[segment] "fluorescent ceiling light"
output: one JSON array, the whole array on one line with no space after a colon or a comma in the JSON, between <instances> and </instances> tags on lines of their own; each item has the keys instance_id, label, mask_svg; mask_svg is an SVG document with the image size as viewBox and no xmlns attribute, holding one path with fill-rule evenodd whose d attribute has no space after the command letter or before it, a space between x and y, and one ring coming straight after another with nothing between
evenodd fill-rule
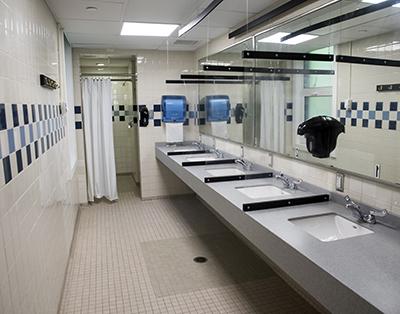
<instances>
[{"instance_id":1,"label":"fluorescent ceiling light","mask_svg":"<svg viewBox=\"0 0 400 314\"><path fill-rule=\"evenodd\" d=\"M381 3L387 0L362 0L363 3L366 3L375 4ZM393 5L393 7L400 7L400 3Z\"/></svg>"},{"instance_id":2,"label":"fluorescent ceiling light","mask_svg":"<svg viewBox=\"0 0 400 314\"><path fill-rule=\"evenodd\" d=\"M169 37L172 33L179 25L173 24L165 24L143 23L138 23L124 22L121 31L120 35L125 36L147 36L164 37Z\"/></svg>"},{"instance_id":3,"label":"fluorescent ceiling light","mask_svg":"<svg viewBox=\"0 0 400 314\"><path fill-rule=\"evenodd\" d=\"M260 42L267 43L275 43L291 45L296 45L313 39L319 37L315 35L303 34L297 36L289 39L281 43L281 39L285 36L289 35L289 33L283 32L278 32L278 33L262 39L258 41Z\"/></svg>"},{"instance_id":4,"label":"fluorescent ceiling light","mask_svg":"<svg viewBox=\"0 0 400 314\"><path fill-rule=\"evenodd\" d=\"M102 63L96 63L97 66L104 66L106 64Z\"/></svg>"}]
</instances>

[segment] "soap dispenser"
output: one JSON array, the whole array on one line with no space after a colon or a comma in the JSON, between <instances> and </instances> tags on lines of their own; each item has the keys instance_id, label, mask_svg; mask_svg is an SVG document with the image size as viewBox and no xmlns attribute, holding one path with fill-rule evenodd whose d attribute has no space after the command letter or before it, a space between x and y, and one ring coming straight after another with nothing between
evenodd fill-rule
<instances>
[{"instance_id":1,"label":"soap dispenser","mask_svg":"<svg viewBox=\"0 0 400 314\"><path fill-rule=\"evenodd\" d=\"M298 126L297 135L304 135L306 139L306 145L308 150L314 157L319 158L328 158L330 154L336 147L337 142L337 138L341 133L345 133L345 129L344 125L334 118L329 116L316 116L302 123Z\"/></svg>"}]
</instances>

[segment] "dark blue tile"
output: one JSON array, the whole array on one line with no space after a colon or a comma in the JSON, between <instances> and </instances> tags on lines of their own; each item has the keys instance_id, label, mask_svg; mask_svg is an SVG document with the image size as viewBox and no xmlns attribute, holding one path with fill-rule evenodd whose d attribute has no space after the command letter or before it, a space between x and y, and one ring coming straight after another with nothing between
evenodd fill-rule
<instances>
[{"instance_id":1,"label":"dark blue tile","mask_svg":"<svg viewBox=\"0 0 400 314\"><path fill-rule=\"evenodd\" d=\"M119 116L120 114L120 112L118 111L114 111L113 115L115 116Z\"/></svg>"},{"instance_id":2,"label":"dark blue tile","mask_svg":"<svg viewBox=\"0 0 400 314\"><path fill-rule=\"evenodd\" d=\"M19 120L18 113L18 109L16 104L12 104L12 110L13 122L13 126L15 127L19 126Z\"/></svg>"},{"instance_id":3,"label":"dark blue tile","mask_svg":"<svg viewBox=\"0 0 400 314\"><path fill-rule=\"evenodd\" d=\"M340 123L344 125L346 125L346 118L340 118Z\"/></svg>"},{"instance_id":4,"label":"dark blue tile","mask_svg":"<svg viewBox=\"0 0 400 314\"><path fill-rule=\"evenodd\" d=\"M75 106L74 109L74 113L77 114L81 114L81 106Z\"/></svg>"},{"instance_id":5,"label":"dark blue tile","mask_svg":"<svg viewBox=\"0 0 400 314\"><path fill-rule=\"evenodd\" d=\"M5 182L6 184L10 182L12 179L12 173L10 161L10 157L8 156L2 160L3 165L3 169Z\"/></svg>"},{"instance_id":6,"label":"dark blue tile","mask_svg":"<svg viewBox=\"0 0 400 314\"><path fill-rule=\"evenodd\" d=\"M42 121L43 119L43 108L41 104L38 105L39 117L39 121Z\"/></svg>"},{"instance_id":7,"label":"dark blue tile","mask_svg":"<svg viewBox=\"0 0 400 314\"><path fill-rule=\"evenodd\" d=\"M383 120L389 120L389 111L383 111L382 116Z\"/></svg>"},{"instance_id":8,"label":"dark blue tile","mask_svg":"<svg viewBox=\"0 0 400 314\"><path fill-rule=\"evenodd\" d=\"M16 151L16 157L17 165L17 169L18 173L22 172L23 168L22 155L21 150L17 150L19 151Z\"/></svg>"},{"instance_id":9,"label":"dark blue tile","mask_svg":"<svg viewBox=\"0 0 400 314\"><path fill-rule=\"evenodd\" d=\"M80 121L76 121L75 124L75 129L82 129L82 122Z\"/></svg>"},{"instance_id":10,"label":"dark blue tile","mask_svg":"<svg viewBox=\"0 0 400 314\"><path fill-rule=\"evenodd\" d=\"M287 109L293 109L293 103L287 103Z\"/></svg>"},{"instance_id":11,"label":"dark blue tile","mask_svg":"<svg viewBox=\"0 0 400 314\"><path fill-rule=\"evenodd\" d=\"M45 148L45 144L44 137L43 137L40 139L41 143L41 150L42 154L45 153L46 149Z\"/></svg>"},{"instance_id":12,"label":"dark blue tile","mask_svg":"<svg viewBox=\"0 0 400 314\"><path fill-rule=\"evenodd\" d=\"M376 111L382 111L383 109L383 102L377 102L376 105Z\"/></svg>"},{"instance_id":13,"label":"dark blue tile","mask_svg":"<svg viewBox=\"0 0 400 314\"><path fill-rule=\"evenodd\" d=\"M400 121L400 111L398 112L397 113L397 121Z\"/></svg>"},{"instance_id":14,"label":"dark blue tile","mask_svg":"<svg viewBox=\"0 0 400 314\"><path fill-rule=\"evenodd\" d=\"M375 128L380 129L382 128L382 120L376 120L375 123Z\"/></svg>"},{"instance_id":15,"label":"dark blue tile","mask_svg":"<svg viewBox=\"0 0 400 314\"><path fill-rule=\"evenodd\" d=\"M369 122L369 120L367 119L363 119L362 122L362 127L367 128L368 128Z\"/></svg>"},{"instance_id":16,"label":"dark blue tile","mask_svg":"<svg viewBox=\"0 0 400 314\"><path fill-rule=\"evenodd\" d=\"M190 119L194 119L195 117L195 112L193 111L189 111L189 117Z\"/></svg>"},{"instance_id":17,"label":"dark blue tile","mask_svg":"<svg viewBox=\"0 0 400 314\"><path fill-rule=\"evenodd\" d=\"M199 125L205 125L206 123L206 122L205 118L200 118L199 121Z\"/></svg>"},{"instance_id":18,"label":"dark blue tile","mask_svg":"<svg viewBox=\"0 0 400 314\"><path fill-rule=\"evenodd\" d=\"M203 104L199 104L198 107L198 111L205 111L205 105Z\"/></svg>"},{"instance_id":19,"label":"dark blue tile","mask_svg":"<svg viewBox=\"0 0 400 314\"><path fill-rule=\"evenodd\" d=\"M231 117L228 117L227 124L231 124Z\"/></svg>"},{"instance_id":20,"label":"dark blue tile","mask_svg":"<svg viewBox=\"0 0 400 314\"><path fill-rule=\"evenodd\" d=\"M390 111L397 111L398 109L398 103L396 102L390 102Z\"/></svg>"},{"instance_id":21,"label":"dark blue tile","mask_svg":"<svg viewBox=\"0 0 400 314\"><path fill-rule=\"evenodd\" d=\"M50 137L48 133L46 136L46 149L49 150L50 148Z\"/></svg>"},{"instance_id":22,"label":"dark blue tile","mask_svg":"<svg viewBox=\"0 0 400 314\"><path fill-rule=\"evenodd\" d=\"M20 134L20 139L21 147L25 147L26 145L25 130L24 126L21 126L19 130Z\"/></svg>"},{"instance_id":23,"label":"dark blue tile","mask_svg":"<svg viewBox=\"0 0 400 314\"><path fill-rule=\"evenodd\" d=\"M36 112L35 105L32 104L31 106L32 122L36 122Z\"/></svg>"},{"instance_id":24,"label":"dark blue tile","mask_svg":"<svg viewBox=\"0 0 400 314\"><path fill-rule=\"evenodd\" d=\"M23 110L24 124L29 124L28 108L29 107L25 104L23 104Z\"/></svg>"},{"instance_id":25,"label":"dark blue tile","mask_svg":"<svg viewBox=\"0 0 400 314\"><path fill-rule=\"evenodd\" d=\"M7 129L6 116L5 108L5 104L0 104L0 130L4 130Z\"/></svg>"},{"instance_id":26,"label":"dark blue tile","mask_svg":"<svg viewBox=\"0 0 400 314\"><path fill-rule=\"evenodd\" d=\"M112 118L113 123L115 120L113 115Z\"/></svg>"},{"instance_id":27,"label":"dark blue tile","mask_svg":"<svg viewBox=\"0 0 400 314\"><path fill-rule=\"evenodd\" d=\"M137 124L138 122L138 118L136 117L133 118L134 124Z\"/></svg>"},{"instance_id":28,"label":"dark blue tile","mask_svg":"<svg viewBox=\"0 0 400 314\"><path fill-rule=\"evenodd\" d=\"M118 109L119 108L118 110L121 111L125 111L125 106L123 105L119 105Z\"/></svg>"},{"instance_id":29,"label":"dark blue tile","mask_svg":"<svg viewBox=\"0 0 400 314\"><path fill-rule=\"evenodd\" d=\"M340 104L340 109L342 110L346 110L345 104L346 103L342 102Z\"/></svg>"},{"instance_id":30,"label":"dark blue tile","mask_svg":"<svg viewBox=\"0 0 400 314\"><path fill-rule=\"evenodd\" d=\"M119 121L125 121L125 116L120 116L119 119Z\"/></svg>"},{"instance_id":31,"label":"dark blue tile","mask_svg":"<svg viewBox=\"0 0 400 314\"><path fill-rule=\"evenodd\" d=\"M352 102L351 107L352 110L357 110L358 105L357 102Z\"/></svg>"},{"instance_id":32,"label":"dark blue tile","mask_svg":"<svg viewBox=\"0 0 400 314\"><path fill-rule=\"evenodd\" d=\"M9 154L13 153L15 150L15 146L14 131L13 129L9 129L7 130L8 146L9 150Z\"/></svg>"},{"instance_id":33,"label":"dark blue tile","mask_svg":"<svg viewBox=\"0 0 400 314\"><path fill-rule=\"evenodd\" d=\"M352 118L351 121L351 126L357 126L357 119Z\"/></svg>"},{"instance_id":34,"label":"dark blue tile","mask_svg":"<svg viewBox=\"0 0 400 314\"><path fill-rule=\"evenodd\" d=\"M44 105L43 109L44 107L44 119L47 120L48 118L48 106L46 105Z\"/></svg>"},{"instance_id":35,"label":"dark blue tile","mask_svg":"<svg viewBox=\"0 0 400 314\"><path fill-rule=\"evenodd\" d=\"M186 104L186 111L189 111L189 104Z\"/></svg>"},{"instance_id":36,"label":"dark blue tile","mask_svg":"<svg viewBox=\"0 0 400 314\"><path fill-rule=\"evenodd\" d=\"M365 111L369 110L369 102L363 102L363 110L367 110Z\"/></svg>"},{"instance_id":37,"label":"dark blue tile","mask_svg":"<svg viewBox=\"0 0 400 314\"><path fill-rule=\"evenodd\" d=\"M348 110L346 112L346 118L351 118L351 114L352 112Z\"/></svg>"},{"instance_id":38,"label":"dark blue tile","mask_svg":"<svg viewBox=\"0 0 400 314\"><path fill-rule=\"evenodd\" d=\"M189 119L185 119L184 123L183 124L184 126L188 126L189 124Z\"/></svg>"},{"instance_id":39,"label":"dark blue tile","mask_svg":"<svg viewBox=\"0 0 400 314\"><path fill-rule=\"evenodd\" d=\"M138 106L137 105L133 105L133 111L137 111L138 110Z\"/></svg>"},{"instance_id":40,"label":"dark blue tile","mask_svg":"<svg viewBox=\"0 0 400 314\"><path fill-rule=\"evenodd\" d=\"M397 128L397 121L389 121L389 129L392 130L396 130Z\"/></svg>"},{"instance_id":41,"label":"dark blue tile","mask_svg":"<svg viewBox=\"0 0 400 314\"><path fill-rule=\"evenodd\" d=\"M362 119L363 115L363 111L361 110L357 110L357 119Z\"/></svg>"},{"instance_id":42,"label":"dark blue tile","mask_svg":"<svg viewBox=\"0 0 400 314\"><path fill-rule=\"evenodd\" d=\"M38 159L39 157L39 145L37 140L36 142L35 140L34 145L35 159Z\"/></svg>"},{"instance_id":43,"label":"dark blue tile","mask_svg":"<svg viewBox=\"0 0 400 314\"><path fill-rule=\"evenodd\" d=\"M154 112L161 112L161 105L155 104L153 107Z\"/></svg>"},{"instance_id":44,"label":"dark blue tile","mask_svg":"<svg viewBox=\"0 0 400 314\"><path fill-rule=\"evenodd\" d=\"M54 146L54 133L51 133L50 137L51 147Z\"/></svg>"},{"instance_id":45,"label":"dark blue tile","mask_svg":"<svg viewBox=\"0 0 400 314\"><path fill-rule=\"evenodd\" d=\"M293 121L293 116L292 115L288 115L286 118L286 121L289 122Z\"/></svg>"},{"instance_id":46,"label":"dark blue tile","mask_svg":"<svg viewBox=\"0 0 400 314\"><path fill-rule=\"evenodd\" d=\"M160 127L161 125L161 119L154 119L154 127Z\"/></svg>"}]
</instances>

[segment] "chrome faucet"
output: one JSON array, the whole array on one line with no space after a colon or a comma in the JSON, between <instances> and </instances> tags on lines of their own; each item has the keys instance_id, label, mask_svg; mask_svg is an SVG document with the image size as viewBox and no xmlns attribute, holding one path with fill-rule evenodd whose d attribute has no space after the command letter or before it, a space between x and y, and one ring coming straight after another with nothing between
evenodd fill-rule
<instances>
[{"instance_id":1,"label":"chrome faucet","mask_svg":"<svg viewBox=\"0 0 400 314\"><path fill-rule=\"evenodd\" d=\"M242 165L243 169L247 171L250 171L252 166L252 163L243 159L242 157L241 159L237 159L236 158L235 163Z\"/></svg>"},{"instance_id":2,"label":"chrome faucet","mask_svg":"<svg viewBox=\"0 0 400 314\"><path fill-rule=\"evenodd\" d=\"M281 173L275 176L275 178L282 181L285 187L292 190L296 190L298 187L298 186L304 181L300 179L296 180L293 180L286 176L281 172Z\"/></svg>"},{"instance_id":3,"label":"chrome faucet","mask_svg":"<svg viewBox=\"0 0 400 314\"><path fill-rule=\"evenodd\" d=\"M204 148L204 144L203 144L199 142L192 142L192 145L196 146L198 149L199 150L203 150Z\"/></svg>"},{"instance_id":4,"label":"chrome faucet","mask_svg":"<svg viewBox=\"0 0 400 314\"><path fill-rule=\"evenodd\" d=\"M355 217L358 218L358 221L367 223L371 224L375 224L376 222L376 217L384 217L388 214L387 210L383 209L383 210L374 209L370 210L368 214L364 214L361 209L360 205L354 202L349 196L350 195L346 195L344 198L346 203L345 207L352 210Z\"/></svg>"},{"instance_id":5,"label":"chrome faucet","mask_svg":"<svg viewBox=\"0 0 400 314\"><path fill-rule=\"evenodd\" d=\"M218 150L219 149L212 148L211 147L210 152L215 154L217 158L224 158L224 156L223 152Z\"/></svg>"}]
</instances>

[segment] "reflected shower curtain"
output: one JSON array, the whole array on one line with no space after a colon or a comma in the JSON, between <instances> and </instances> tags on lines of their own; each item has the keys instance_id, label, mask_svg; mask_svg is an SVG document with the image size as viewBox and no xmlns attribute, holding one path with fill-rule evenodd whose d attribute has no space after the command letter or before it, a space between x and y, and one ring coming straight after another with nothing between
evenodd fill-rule
<instances>
[{"instance_id":1,"label":"reflected shower curtain","mask_svg":"<svg viewBox=\"0 0 400 314\"><path fill-rule=\"evenodd\" d=\"M285 102L284 85L282 81L260 81L260 102L261 106L260 115L260 147L266 149L278 152L284 152L284 114Z\"/></svg>"},{"instance_id":2,"label":"reflected shower curtain","mask_svg":"<svg viewBox=\"0 0 400 314\"><path fill-rule=\"evenodd\" d=\"M86 78L82 80L82 93L83 103L84 125L88 187L88 195L89 201L94 201L94 198L100 198L104 197L111 201L118 199L117 193L116 176L112 120L112 93L111 80L108 78Z\"/></svg>"}]
</instances>

